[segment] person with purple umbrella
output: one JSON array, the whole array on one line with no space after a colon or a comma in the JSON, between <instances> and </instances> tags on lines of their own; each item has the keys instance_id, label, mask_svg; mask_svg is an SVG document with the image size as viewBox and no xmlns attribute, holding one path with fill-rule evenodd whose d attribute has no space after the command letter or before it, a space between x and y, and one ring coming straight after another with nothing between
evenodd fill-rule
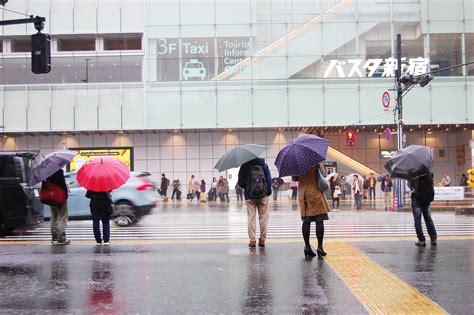
<instances>
[{"instance_id":1,"label":"person with purple umbrella","mask_svg":"<svg viewBox=\"0 0 474 315\"><path fill-rule=\"evenodd\" d=\"M298 197L301 213L303 238L305 243L304 254L306 258L312 258L316 256L310 245L310 230L311 222L316 222L316 234L318 242L317 254L319 258L327 255L323 248L324 228L324 221L328 219L329 205L324 194L324 186L328 187L325 177L326 172L321 162L325 160L329 146L329 140L312 135L303 135L296 139L289 142L279 153L276 159L275 164L279 172L280 177L289 176L298 176L299 183L298 190Z\"/></svg>"},{"instance_id":2,"label":"person with purple umbrella","mask_svg":"<svg viewBox=\"0 0 474 315\"><path fill-rule=\"evenodd\" d=\"M310 236L311 222L315 222L316 226L316 235L318 244L317 249L317 256L320 258L327 255L323 248L324 228L324 221L329 219L328 214L330 210L329 205L323 191L318 187L318 180L320 180L319 172L325 173L324 167L322 163L317 165L302 176L299 177L299 184L298 189L300 210L302 222L302 233L305 244L304 253L306 258L311 258L316 256L310 245Z\"/></svg>"}]
</instances>

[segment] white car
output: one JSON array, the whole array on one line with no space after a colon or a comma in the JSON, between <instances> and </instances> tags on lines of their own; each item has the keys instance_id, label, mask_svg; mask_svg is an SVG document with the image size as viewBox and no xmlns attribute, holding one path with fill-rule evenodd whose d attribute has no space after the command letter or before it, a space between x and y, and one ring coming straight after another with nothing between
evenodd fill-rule
<instances>
[{"instance_id":1,"label":"white car","mask_svg":"<svg viewBox=\"0 0 474 315\"><path fill-rule=\"evenodd\" d=\"M122 227L130 224L136 222L138 217L147 213L156 206L160 197L157 192L155 184L147 178L151 175L146 172L131 172L128 181L122 186L111 193L114 204L114 213L112 216L113 221ZM90 218L91 214L89 204L91 200L85 197L86 189L79 185L76 179L76 173L65 174L66 183L69 189L68 206L69 218ZM51 211L49 206L45 205L44 210L44 218L50 218Z\"/></svg>"},{"instance_id":2,"label":"white car","mask_svg":"<svg viewBox=\"0 0 474 315\"><path fill-rule=\"evenodd\" d=\"M206 77L207 73L202 62L201 62L196 59L191 59L190 61L185 63L185 65L183 69L183 76L184 80L188 80L190 78L199 78L203 81Z\"/></svg>"}]
</instances>

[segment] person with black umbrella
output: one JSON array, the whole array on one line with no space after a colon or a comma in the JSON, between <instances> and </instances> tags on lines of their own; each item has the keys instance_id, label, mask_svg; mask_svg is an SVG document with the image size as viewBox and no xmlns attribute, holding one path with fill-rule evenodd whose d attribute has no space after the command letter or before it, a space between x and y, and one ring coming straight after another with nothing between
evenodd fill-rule
<instances>
[{"instance_id":1,"label":"person with black umbrella","mask_svg":"<svg viewBox=\"0 0 474 315\"><path fill-rule=\"evenodd\" d=\"M408 185L412 191L411 197L412 205L412 210L414 218L414 222L416 233L419 241L414 244L417 246L426 246L426 239L423 233L421 221L421 217L423 216L429 236L430 238L432 247L437 245L437 235L434 223L431 217L430 204L434 199L433 174L432 173L420 176L408 181Z\"/></svg>"}]
</instances>

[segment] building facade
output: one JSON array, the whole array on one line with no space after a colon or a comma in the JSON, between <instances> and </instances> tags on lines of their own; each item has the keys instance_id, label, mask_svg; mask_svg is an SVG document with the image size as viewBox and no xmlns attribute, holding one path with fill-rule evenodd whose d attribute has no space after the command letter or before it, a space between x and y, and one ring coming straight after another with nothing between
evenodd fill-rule
<instances>
[{"instance_id":1,"label":"building facade","mask_svg":"<svg viewBox=\"0 0 474 315\"><path fill-rule=\"evenodd\" d=\"M0 123L3 127L1 150L39 150L44 154L59 148L131 147L133 151L133 169L150 171L157 180L162 172L185 181L192 174L207 180L218 174L212 167L222 154L241 143L259 143L267 146L266 157L272 166L277 153L288 141L302 133L311 131L331 139L333 148L380 173L386 160L381 151L395 151L397 139L385 140L383 130L394 127L394 62L396 33L402 36L403 69L416 75L474 61L474 0L179 0L17 0L7 4L2 19L20 18L16 12L46 17L45 32L52 36L52 70L49 74L35 75L31 73L29 36L35 32L32 25L3 26L2 31L0 69ZM457 180L462 172L473 166L469 141L473 138L474 112L474 64L435 72L435 79L427 86L413 88L404 99L404 121L407 133L406 144L427 144L436 149L435 176L446 170ZM354 147L346 147L344 130L357 130L357 141ZM382 106L382 94L387 91L392 98L388 109ZM463 149L464 160L458 158Z\"/></svg>"}]
</instances>

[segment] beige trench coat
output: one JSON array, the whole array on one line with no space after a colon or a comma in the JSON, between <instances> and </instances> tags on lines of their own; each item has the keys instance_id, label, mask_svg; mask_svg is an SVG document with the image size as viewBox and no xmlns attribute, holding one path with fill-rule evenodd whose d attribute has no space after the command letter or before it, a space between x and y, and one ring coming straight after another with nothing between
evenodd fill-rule
<instances>
[{"instance_id":1,"label":"beige trench coat","mask_svg":"<svg viewBox=\"0 0 474 315\"><path fill-rule=\"evenodd\" d=\"M329 205L326 198L324 194L317 185L316 172L317 168L315 167L309 171L303 176L299 177L299 186L298 188L299 202L301 213L301 217L314 216L327 213L330 211Z\"/></svg>"}]
</instances>

